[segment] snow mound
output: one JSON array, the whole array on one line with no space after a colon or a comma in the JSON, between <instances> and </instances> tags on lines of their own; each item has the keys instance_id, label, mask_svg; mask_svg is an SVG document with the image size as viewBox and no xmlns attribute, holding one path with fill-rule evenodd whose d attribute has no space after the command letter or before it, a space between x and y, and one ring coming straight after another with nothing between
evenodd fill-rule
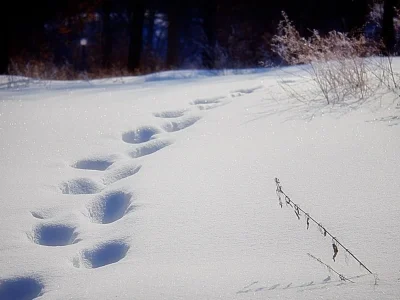
<instances>
[{"instance_id":1,"label":"snow mound","mask_svg":"<svg viewBox=\"0 0 400 300\"><path fill-rule=\"evenodd\" d=\"M174 142L170 139L156 139L158 140L153 140L141 145L128 153L133 158L137 158L155 153L160 150L172 144Z\"/></svg>"},{"instance_id":2,"label":"snow mound","mask_svg":"<svg viewBox=\"0 0 400 300\"><path fill-rule=\"evenodd\" d=\"M120 166L110 167L112 168L108 169L103 179L103 184L108 185L123 179L131 176L134 175L140 171L141 167L141 165L136 164L138 163L132 162L134 163L129 163L123 164Z\"/></svg>"},{"instance_id":3,"label":"snow mound","mask_svg":"<svg viewBox=\"0 0 400 300\"><path fill-rule=\"evenodd\" d=\"M97 182L89 178L76 178L63 182L60 186L60 188L63 194L93 194L97 193L102 190L104 186Z\"/></svg>"},{"instance_id":4,"label":"snow mound","mask_svg":"<svg viewBox=\"0 0 400 300\"><path fill-rule=\"evenodd\" d=\"M103 224L107 224L115 222L123 217L133 208L131 200L133 195L120 191L112 191L97 197L89 204L87 208L89 215L90 220L95 223Z\"/></svg>"},{"instance_id":5,"label":"snow mound","mask_svg":"<svg viewBox=\"0 0 400 300\"><path fill-rule=\"evenodd\" d=\"M191 126L201 119L201 117L199 116L192 116L190 117L184 117L177 119L179 120L170 121L163 125L163 129L168 132L173 132L182 130L190 126Z\"/></svg>"}]
</instances>

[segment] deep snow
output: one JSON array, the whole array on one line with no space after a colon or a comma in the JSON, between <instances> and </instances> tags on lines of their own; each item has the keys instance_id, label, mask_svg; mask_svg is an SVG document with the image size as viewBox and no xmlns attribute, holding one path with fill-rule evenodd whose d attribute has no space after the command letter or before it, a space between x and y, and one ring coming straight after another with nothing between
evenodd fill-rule
<instances>
[{"instance_id":1,"label":"deep snow","mask_svg":"<svg viewBox=\"0 0 400 300\"><path fill-rule=\"evenodd\" d=\"M223 76L204 71L167 72L140 77L107 79L88 82L34 82L19 88L8 88L4 83L0 92L0 255L0 299L202 299L400 299L400 240L397 233L400 226L400 158L400 111L398 102L389 96L358 105L329 107L321 103L306 105L288 97L279 86L278 80L298 81L300 86L302 78L273 70L227 71ZM331 239L323 236L312 223L308 231L304 217L299 221L290 207L279 208L274 177L279 177L285 193L326 227L370 269L379 276L378 282L340 249L336 261L332 261ZM313 254L355 283L344 282L306 254Z\"/></svg>"}]
</instances>

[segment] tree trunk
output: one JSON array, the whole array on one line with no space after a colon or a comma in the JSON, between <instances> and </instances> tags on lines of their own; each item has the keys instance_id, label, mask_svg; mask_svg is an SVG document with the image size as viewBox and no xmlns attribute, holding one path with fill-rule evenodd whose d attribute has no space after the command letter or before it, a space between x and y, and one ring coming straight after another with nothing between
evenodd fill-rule
<instances>
[{"instance_id":1,"label":"tree trunk","mask_svg":"<svg viewBox=\"0 0 400 300\"><path fill-rule=\"evenodd\" d=\"M112 43L112 39L111 24L110 17L112 6L112 2L109 0L105 0L103 4L103 20L102 41L102 64L103 68L109 69L111 66Z\"/></svg>"},{"instance_id":2,"label":"tree trunk","mask_svg":"<svg viewBox=\"0 0 400 300\"><path fill-rule=\"evenodd\" d=\"M211 0L207 2L204 12L204 32L207 40L207 44L205 46L203 50L203 66L207 68L211 69L215 66L215 62L216 56L215 58L216 36L216 20L217 6L215 0Z\"/></svg>"},{"instance_id":3,"label":"tree trunk","mask_svg":"<svg viewBox=\"0 0 400 300\"><path fill-rule=\"evenodd\" d=\"M147 49L152 50L153 50L154 29L155 14L155 10L151 9L149 10L148 19L148 32L146 44Z\"/></svg>"},{"instance_id":4,"label":"tree trunk","mask_svg":"<svg viewBox=\"0 0 400 300\"><path fill-rule=\"evenodd\" d=\"M130 14L130 23L129 27L130 37L129 49L128 62L128 69L132 72L136 70L140 67L140 62L142 49L143 39L143 29L145 8L143 3L140 1L134 1L130 6L129 12Z\"/></svg>"},{"instance_id":5,"label":"tree trunk","mask_svg":"<svg viewBox=\"0 0 400 300\"><path fill-rule=\"evenodd\" d=\"M391 54L393 52L396 41L395 34L394 23L393 18L394 20L395 11L394 7L396 2L396 0L385 0L384 3L384 11L382 23L382 38L385 46L385 50L387 54Z\"/></svg>"},{"instance_id":6,"label":"tree trunk","mask_svg":"<svg viewBox=\"0 0 400 300\"><path fill-rule=\"evenodd\" d=\"M360 30L365 24L367 16L369 12L369 1L365 0L361 0L357 1L353 1L352 10L352 15L348 17L349 26L350 26L349 30Z\"/></svg>"},{"instance_id":7,"label":"tree trunk","mask_svg":"<svg viewBox=\"0 0 400 300\"><path fill-rule=\"evenodd\" d=\"M8 74L9 58L9 33L7 29L9 28L7 22L8 24L8 18L3 15L6 19L5 18L5 22L1 22L1 28L0 30L4 33L1 35L0 50L0 75L4 74Z\"/></svg>"},{"instance_id":8,"label":"tree trunk","mask_svg":"<svg viewBox=\"0 0 400 300\"><path fill-rule=\"evenodd\" d=\"M181 11L182 13L182 7L178 1L172 1L168 8L168 37L167 44L168 42L167 57L167 66L171 68L175 68L178 66L179 58L179 38L180 22L182 18Z\"/></svg>"}]
</instances>

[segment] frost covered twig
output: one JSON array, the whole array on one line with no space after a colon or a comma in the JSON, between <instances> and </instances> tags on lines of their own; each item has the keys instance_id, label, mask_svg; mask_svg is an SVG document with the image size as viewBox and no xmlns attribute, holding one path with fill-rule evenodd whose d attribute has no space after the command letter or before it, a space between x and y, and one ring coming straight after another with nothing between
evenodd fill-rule
<instances>
[{"instance_id":1,"label":"frost covered twig","mask_svg":"<svg viewBox=\"0 0 400 300\"><path fill-rule=\"evenodd\" d=\"M379 49L377 45L371 41L366 39L363 35L351 36L349 34L336 31L332 31L323 36L316 30L311 30L311 36L307 38L301 36L299 32L295 27L286 14L282 12L283 19L279 24L277 29L278 33L272 38L272 50L282 58L288 65L309 65L304 68L312 80L312 89L325 99L328 104L334 104L345 101L349 97L361 100L365 100L374 94L375 88L372 81L373 77L368 70L370 63L369 57L378 53ZM285 87L290 90L289 94L299 100L304 98L299 91L303 90L301 88L293 93L293 88Z\"/></svg>"},{"instance_id":2,"label":"frost covered twig","mask_svg":"<svg viewBox=\"0 0 400 300\"><path fill-rule=\"evenodd\" d=\"M309 224L310 220L315 223L318 227L318 229L322 232L324 236L330 236L332 239L332 244L334 252L333 258L334 262L338 251L337 245L343 249L349 254L366 270L371 274L373 274L352 252L341 243L339 242L337 238L330 233L321 223L316 221L310 214L301 209L299 205L293 202L282 189L282 187L278 178L275 178L276 188L276 192L278 196L279 205L283 208L283 199L286 204L293 208L296 215L299 220L302 212L305 215L307 223L307 229L309 228Z\"/></svg>"},{"instance_id":3,"label":"frost covered twig","mask_svg":"<svg viewBox=\"0 0 400 300\"><path fill-rule=\"evenodd\" d=\"M354 282L347 278L343 275L334 270L332 267L325 263L320 259L316 257L309 253L307 253L308 255L309 256L321 264L328 268L329 271L333 272L339 276L340 280L344 281L348 281L354 283Z\"/></svg>"}]
</instances>

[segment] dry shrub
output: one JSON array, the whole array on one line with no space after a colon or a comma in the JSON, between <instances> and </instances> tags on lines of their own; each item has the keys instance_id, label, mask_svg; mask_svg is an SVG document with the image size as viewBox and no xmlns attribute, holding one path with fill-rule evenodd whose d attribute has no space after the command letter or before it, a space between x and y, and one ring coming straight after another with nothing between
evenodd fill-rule
<instances>
[{"instance_id":1,"label":"dry shrub","mask_svg":"<svg viewBox=\"0 0 400 300\"><path fill-rule=\"evenodd\" d=\"M282 14L284 19L279 22L278 29L278 34L272 38L272 50L280 56L284 61L290 65L302 64L306 64L318 61L325 61L341 59L351 59L355 57L368 57L378 53L378 46L366 39L363 35L350 37L347 33L343 33L335 31L331 31L326 36L321 36L317 30L313 30L309 38L302 37L295 27L284 12Z\"/></svg>"},{"instance_id":2,"label":"dry shrub","mask_svg":"<svg viewBox=\"0 0 400 300\"><path fill-rule=\"evenodd\" d=\"M143 51L142 53L140 65L141 65L140 70L137 71L141 74L147 74L155 72L159 72L168 69L166 64L162 57L161 57L154 51L146 47Z\"/></svg>"},{"instance_id":3,"label":"dry shrub","mask_svg":"<svg viewBox=\"0 0 400 300\"><path fill-rule=\"evenodd\" d=\"M76 70L73 65L66 63L63 65L59 66L50 61L30 60L26 62L23 58L17 57L12 60L9 67L9 73L7 86L10 88L28 86L30 83L35 82L49 86L53 80L88 80L106 78L115 78L123 82L123 77L142 74L139 70L134 73L128 71L127 67L120 64L114 64L109 68L105 68L93 66L87 71L82 71Z\"/></svg>"},{"instance_id":4,"label":"dry shrub","mask_svg":"<svg viewBox=\"0 0 400 300\"><path fill-rule=\"evenodd\" d=\"M356 36L349 36L348 34L335 31L330 32L323 37L315 30L311 32L311 36L307 38L301 36L286 14L283 11L283 19L278 26L278 34L273 37L272 42L272 49L276 53L289 65L308 65L305 69L310 76L314 87L319 95L322 95L328 104L333 104L343 102L349 98L364 100L371 95L379 84L371 70L374 69L370 57L379 53L379 46L369 41L362 35ZM288 85L283 87L299 100L304 100L307 96L300 93Z\"/></svg>"},{"instance_id":5,"label":"dry shrub","mask_svg":"<svg viewBox=\"0 0 400 300\"><path fill-rule=\"evenodd\" d=\"M9 68L8 87L20 87L29 85L29 83L34 82L41 83L46 85L50 84L52 80L87 80L107 78L115 78L123 83L123 77L141 75L166 70L165 64L161 58L149 52L144 52L141 63L141 67L134 71L129 71L125 63L117 63L108 68L101 67L92 62L87 71L81 71L71 64L66 63L61 66L54 64L52 60L42 60L38 59L34 60L28 60L24 57L14 57L11 61Z\"/></svg>"},{"instance_id":6,"label":"dry shrub","mask_svg":"<svg viewBox=\"0 0 400 300\"><path fill-rule=\"evenodd\" d=\"M30 60L26 62L20 58L14 58L10 64L9 70L9 74L18 76L22 76L27 77L31 79L42 80L56 79L59 80L67 80L74 79L76 76L72 66L68 64L61 66L57 66L53 63L39 60Z\"/></svg>"},{"instance_id":7,"label":"dry shrub","mask_svg":"<svg viewBox=\"0 0 400 300\"><path fill-rule=\"evenodd\" d=\"M92 79L114 78L121 80L123 83L123 77L131 76L136 75L129 71L127 67L121 64L116 63L118 64L112 64L110 68L96 67L98 66L91 67L89 71L84 73L87 79L91 80Z\"/></svg>"}]
</instances>

